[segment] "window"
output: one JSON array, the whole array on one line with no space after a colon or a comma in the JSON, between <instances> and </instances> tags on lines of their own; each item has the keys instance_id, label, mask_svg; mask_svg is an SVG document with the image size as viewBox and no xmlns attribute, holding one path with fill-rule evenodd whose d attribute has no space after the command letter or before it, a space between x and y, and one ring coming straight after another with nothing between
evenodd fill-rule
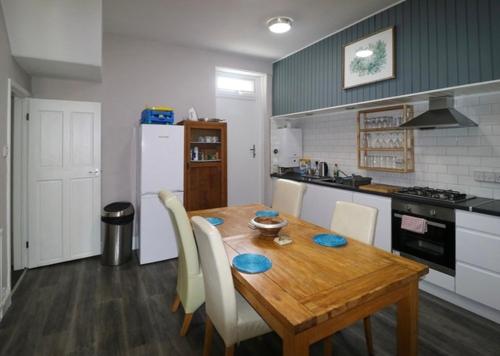
<instances>
[{"instance_id":1,"label":"window","mask_svg":"<svg viewBox=\"0 0 500 356\"><path fill-rule=\"evenodd\" d=\"M221 96L226 96L248 98L255 98L255 79L241 76L235 74L229 73L218 73L216 77L216 84L217 94Z\"/></svg>"}]
</instances>

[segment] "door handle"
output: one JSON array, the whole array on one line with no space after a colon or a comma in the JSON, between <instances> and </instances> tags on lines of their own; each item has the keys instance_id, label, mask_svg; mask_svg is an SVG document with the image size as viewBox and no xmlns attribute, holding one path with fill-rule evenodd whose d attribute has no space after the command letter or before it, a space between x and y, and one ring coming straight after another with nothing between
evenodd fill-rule
<instances>
[{"instance_id":1,"label":"door handle","mask_svg":"<svg viewBox=\"0 0 500 356\"><path fill-rule=\"evenodd\" d=\"M251 152L252 150L252 157L255 158L256 156L256 148L254 143L252 147L250 150Z\"/></svg>"},{"instance_id":2,"label":"door handle","mask_svg":"<svg viewBox=\"0 0 500 356\"><path fill-rule=\"evenodd\" d=\"M92 171L87 172L90 174L95 174L95 175L99 174L99 169L96 169Z\"/></svg>"}]
</instances>

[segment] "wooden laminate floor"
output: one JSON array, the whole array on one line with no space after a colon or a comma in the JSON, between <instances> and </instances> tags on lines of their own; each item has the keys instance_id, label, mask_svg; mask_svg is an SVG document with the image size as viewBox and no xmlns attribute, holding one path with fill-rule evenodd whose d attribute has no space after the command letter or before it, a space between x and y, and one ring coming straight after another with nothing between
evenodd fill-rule
<instances>
[{"instance_id":1,"label":"wooden laminate floor","mask_svg":"<svg viewBox=\"0 0 500 356\"><path fill-rule=\"evenodd\" d=\"M195 314L190 331L186 337L178 336L183 316L182 310L173 315L168 309L175 290L176 274L176 260L143 266L139 266L135 260L122 267L114 268L101 266L97 257L28 271L15 293L12 305L0 324L0 355L197 355L201 355L204 327L202 309ZM420 334L419 343L420 355L500 355L500 326L431 296L421 292L420 305ZM388 308L372 317L375 350L377 355L395 355L395 308ZM358 323L334 335L334 351L336 356L347 355L353 356L366 354L362 324ZM236 349L236 356L253 355L281 355L281 341L277 335L269 334L262 337L242 342ZM223 341L218 336L214 340L213 355L223 355ZM311 347L311 355L322 355L322 344L316 344Z\"/></svg>"}]
</instances>

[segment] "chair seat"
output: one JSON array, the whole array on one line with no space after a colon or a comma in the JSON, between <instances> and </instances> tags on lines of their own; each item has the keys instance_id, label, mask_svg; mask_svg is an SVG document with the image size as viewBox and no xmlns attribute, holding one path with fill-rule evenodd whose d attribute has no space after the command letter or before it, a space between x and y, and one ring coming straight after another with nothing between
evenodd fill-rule
<instances>
[{"instance_id":1,"label":"chair seat","mask_svg":"<svg viewBox=\"0 0 500 356\"><path fill-rule=\"evenodd\" d=\"M238 340L242 341L262 335L272 331L267 324L261 317L248 303L237 291L236 294L236 304L238 316L237 324L238 326Z\"/></svg>"}]
</instances>

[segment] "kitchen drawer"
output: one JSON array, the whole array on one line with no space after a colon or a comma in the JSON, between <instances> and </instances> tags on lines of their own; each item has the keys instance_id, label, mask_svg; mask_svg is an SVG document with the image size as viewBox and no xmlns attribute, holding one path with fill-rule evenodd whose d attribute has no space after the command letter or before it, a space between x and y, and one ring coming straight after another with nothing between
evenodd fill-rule
<instances>
[{"instance_id":1,"label":"kitchen drawer","mask_svg":"<svg viewBox=\"0 0 500 356\"><path fill-rule=\"evenodd\" d=\"M460 261L498 273L500 273L500 236L497 236L482 232L465 229L461 227L457 227L456 232L456 259Z\"/></svg>"},{"instance_id":2,"label":"kitchen drawer","mask_svg":"<svg viewBox=\"0 0 500 356\"><path fill-rule=\"evenodd\" d=\"M454 292L455 290L455 279L454 277L444 273L431 269L429 269L429 273L426 275L422 277L422 280L433 284L440 287Z\"/></svg>"},{"instance_id":3,"label":"kitchen drawer","mask_svg":"<svg viewBox=\"0 0 500 356\"><path fill-rule=\"evenodd\" d=\"M500 236L500 217L492 216L478 213L474 213L458 210L456 210L456 227L462 227L483 232L488 233L494 235Z\"/></svg>"},{"instance_id":4,"label":"kitchen drawer","mask_svg":"<svg viewBox=\"0 0 500 356\"><path fill-rule=\"evenodd\" d=\"M456 288L456 293L496 309L500 311L500 274L491 272L459 262L456 263L456 276L455 280Z\"/></svg>"}]
</instances>

